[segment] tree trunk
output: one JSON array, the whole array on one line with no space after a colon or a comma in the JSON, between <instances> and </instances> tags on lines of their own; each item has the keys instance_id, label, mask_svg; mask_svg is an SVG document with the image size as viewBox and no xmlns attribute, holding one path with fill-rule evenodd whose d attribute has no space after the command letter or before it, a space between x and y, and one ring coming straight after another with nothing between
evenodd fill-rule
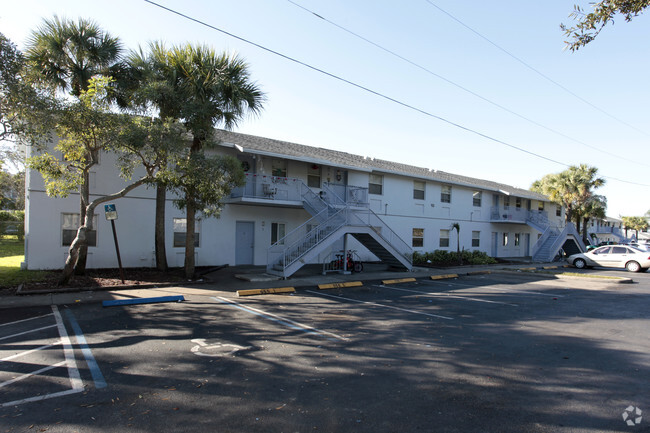
<instances>
[{"instance_id":1,"label":"tree trunk","mask_svg":"<svg viewBox=\"0 0 650 433\"><path fill-rule=\"evenodd\" d=\"M87 234L88 228L84 225L78 229L77 235L69 247L69 254L64 267L63 272L58 282L58 285L64 285L68 283L75 272L75 266L79 259L79 255L81 248L85 246L87 249ZM90 230L92 230L92 221Z\"/></svg>"},{"instance_id":2,"label":"tree trunk","mask_svg":"<svg viewBox=\"0 0 650 433\"><path fill-rule=\"evenodd\" d=\"M193 279L195 271L195 249L194 245L195 239L195 213L196 215L195 205L192 200L188 200L186 208L186 234L185 257L185 277L188 279Z\"/></svg>"},{"instance_id":3,"label":"tree trunk","mask_svg":"<svg viewBox=\"0 0 650 433\"><path fill-rule=\"evenodd\" d=\"M583 224L582 231L583 243L586 245L591 243L588 240L588 226L589 218L584 218L583 220Z\"/></svg>"},{"instance_id":4,"label":"tree trunk","mask_svg":"<svg viewBox=\"0 0 650 433\"><path fill-rule=\"evenodd\" d=\"M83 180L80 189L80 225L84 225L86 217L86 209L89 202L89 173L84 171ZM73 263L75 275L85 275L86 264L87 260L87 253L88 249L87 240L84 232L84 241L82 245L80 245L76 259Z\"/></svg>"},{"instance_id":5,"label":"tree trunk","mask_svg":"<svg viewBox=\"0 0 650 433\"><path fill-rule=\"evenodd\" d=\"M155 228L155 248L156 266L159 271L167 272L168 266L166 255L165 236L165 216L166 194L166 189L164 186L158 185L156 191L156 205Z\"/></svg>"}]
</instances>

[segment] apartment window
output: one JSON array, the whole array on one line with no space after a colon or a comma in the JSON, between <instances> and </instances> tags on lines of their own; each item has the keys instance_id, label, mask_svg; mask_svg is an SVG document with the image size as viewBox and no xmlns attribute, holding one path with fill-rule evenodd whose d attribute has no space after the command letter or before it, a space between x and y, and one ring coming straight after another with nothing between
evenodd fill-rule
<instances>
[{"instance_id":1,"label":"apartment window","mask_svg":"<svg viewBox=\"0 0 650 433\"><path fill-rule=\"evenodd\" d=\"M424 229L422 228L413 228L412 231L412 247L423 247L424 241Z\"/></svg>"},{"instance_id":2,"label":"apartment window","mask_svg":"<svg viewBox=\"0 0 650 433\"><path fill-rule=\"evenodd\" d=\"M286 231L286 225L283 223L279 223L275 222L271 224L271 244L274 244L281 240L285 237ZM283 240L280 244L284 244Z\"/></svg>"},{"instance_id":3,"label":"apartment window","mask_svg":"<svg viewBox=\"0 0 650 433\"><path fill-rule=\"evenodd\" d=\"M272 162L271 166L272 170L272 176L281 177L287 177L287 160L273 159Z\"/></svg>"},{"instance_id":4,"label":"apartment window","mask_svg":"<svg viewBox=\"0 0 650 433\"><path fill-rule=\"evenodd\" d=\"M425 187L426 183L423 181L417 181L417 180L413 182L413 197L414 199L423 200L425 199Z\"/></svg>"},{"instance_id":5,"label":"apartment window","mask_svg":"<svg viewBox=\"0 0 650 433\"><path fill-rule=\"evenodd\" d=\"M383 176L381 175L374 174L370 174L369 179L369 194L383 195Z\"/></svg>"},{"instance_id":6,"label":"apartment window","mask_svg":"<svg viewBox=\"0 0 650 433\"><path fill-rule=\"evenodd\" d=\"M515 198L515 207L518 209L522 207L522 199L520 197L516 197L518 198Z\"/></svg>"},{"instance_id":7,"label":"apartment window","mask_svg":"<svg viewBox=\"0 0 650 433\"><path fill-rule=\"evenodd\" d=\"M446 229L441 229L440 232L440 237L439 246L442 247L449 247L449 233L450 231Z\"/></svg>"},{"instance_id":8,"label":"apartment window","mask_svg":"<svg viewBox=\"0 0 650 433\"><path fill-rule=\"evenodd\" d=\"M502 244L503 246L507 246L508 244L508 233L503 233L503 239Z\"/></svg>"},{"instance_id":9,"label":"apartment window","mask_svg":"<svg viewBox=\"0 0 650 433\"><path fill-rule=\"evenodd\" d=\"M482 192L478 191L475 191L473 194L473 206L477 207L481 207L482 203Z\"/></svg>"},{"instance_id":10,"label":"apartment window","mask_svg":"<svg viewBox=\"0 0 650 433\"><path fill-rule=\"evenodd\" d=\"M70 246L72 242L75 238L79 227L80 227L80 214L76 213L62 213L62 222L61 226L62 230L62 246ZM95 247L97 242L97 236L96 232L97 224L97 215L93 215L93 226L95 229L87 232L87 238L88 246Z\"/></svg>"},{"instance_id":11,"label":"apartment window","mask_svg":"<svg viewBox=\"0 0 650 433\"><path fill-rule=\"evenodd\" d=\"M514 246L520 246L520 233L515 233L514 238Z\"/></svg>"},{"instance_id":12,"label":"apartment window","mask_svg":"<svg viewBox=\"0 0 650 433\"><path fill-rule=\"evenodd\" d=\"M472 247L479 247L480 245L480 231L472 231Z\"/></svg>"},{"instance_id":13,"label":"apartment window","mask_svg":"<svg viewBox=\"0 0 650 433\"><path fill-rule=\"evenodd\" d=\"M321 166L314 164L309 167L307 177L307 183L309 187L316 188L321 188Z\"/></svg>"},{"instance_id":14,"label":"apartment window","mask_svg":"<svg viewBox=\"0 0 650 433\"><path fill-rule=\"evenodd\" d=\"M504 196L504 209L508 209L510 205L510 197L508 196Z\"/></svg>"},{"instance_id":15,"label":"apartment window","mask_svg":"<svg viewBox=\"0 0 650 433\"><path fill-rule=\"evenodd\" d=\"M538 209L539 211L543 211L544 209L544 203L543 201L539 201L538 204Z\"/></svg>"},{"instance_id":16,"label":"apartment window","mask_svg":"<svg viewBox=\"0 0 650 433\"><path fill-rule=\"evenodd\" d=\"M173 247L185 247L186 239L186 233L187 229L186 218L173 218ZM194 247L200 247L200 220L195 220Z\"/></svg>"},{"instance_id":17,"label":"apartment window","mask_svg":"<svg viewBox=\"0 0 650 433\"><path fill-rule=\"evenodd\" d=\"M559 217L560 217L562 213L562 209L561 206L557 205L556 208L556 216ZM593 224L593 221L592 222Z\"/></svg>"},{"instance_id":18,"label":"apartment window","mask_svg":"<svg viewBox=\"0 0 650 433\"><path fill-rule=\"evenodd\" d=\"M450 203L451 201L451 186L447 185L443 185L441 191L441 202L444 203Z\"/></svg>"}]
</instances>

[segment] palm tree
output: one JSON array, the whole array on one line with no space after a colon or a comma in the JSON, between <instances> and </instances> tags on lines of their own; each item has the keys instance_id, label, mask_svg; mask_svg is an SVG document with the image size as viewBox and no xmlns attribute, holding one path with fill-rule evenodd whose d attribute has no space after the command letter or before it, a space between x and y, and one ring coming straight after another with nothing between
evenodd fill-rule
<instances>
[{"instance_id":1,"label":"palm tree","mask_svg":"<svg viewBox=\"0 0 650 433\"><path fill-rule=\"evenodd\" d=\"M457 256L459 265L462 265L462 258L460 248L460 223L456 222L452 224L451 228L456 230L457 232Z\"/></svg>"},{"instance_id":2,"label":"palm tree","mask_svg":"<svg viewBox=\"0 0 650 433\"><path fill-rule=\"evenodd\" d=\"M115 96L116 102L123 108L135 109L136 111L156 109L160 118L164 120L179 121L181 114L181 106L184 100L183 91L179 72L171 63L169 50L160 42L151 42L147 54L142 49L131 52L124 63L120 66L117 81ZM165 243L165 211L167 186L159 180L156 186L155 241L156 268L165 272L168 268Z\"/></svg>"},{"instance_id":3,"label":"palm tree","mask_svg":"<svg viewBox=\"0 0 650 433\"><path fill-rule=\"evenodd\" d=\"M606 217L607 201L607 197L600 195L592 195L583 205L580 210L582 217L582 224L583 222L582 231L583 241L586 245L588 242L588 224L591 218L596 218L601 219Z\"/></svg>"},{"instance_id":4,"label":"palm tree","mask_svg":"<svg viewBox=\"0 0 650 433\"><path fill-rule=\"evenodd\" d=\"M63 91L70 91L75 97L88 89L88 81L97 74L105 75L109 68L119 60L121 49L119 39L102 30L96 23L80 18L77 22L55 16L50 20L44 20L43 24L32 34L28 41L27 59L45 83Z\"/></svg>"},{"instance_id":5,"label":"palm tree","mask_svg":"<svg viewBox=\"0 0 650 433\"><path fill-rule=\"evenodd\" d=\"M109 68L119 60L121 49L119 39L102 30L94 22L80 18L77 22L55 16L50 20L44 20L43 24L31 34L27 45L26 58L34 75L42 82L56 90L68 91L77 98L88 89L89 82L94 75L108 74ZM89 202L89 175L87 170L80 186L80 222L85 219L86 206ZM78 274L84 274L88 249L85 245L80 251L74 271ZM96 163L96 156L88 154L86 158L88 168Z\"/></svg>"},{"instance_id":6,"label":"palm tree","mask_svg":"<svg viewBox=\"0 0 650 433\"><path fill-rule=\"evenodd\" d=\"M541 179L534 182L531 187L531 190L544 194L553 202L564 206L566 211L565 217L567 223L575 220L577 230L580 231L581 223L583 217L581 207L590 200L593 194L593 190L605 184L604 179L597 176L598 169L584 164L577 166L572 166L568 169L560 173L546 175Z\"/></svg>"},{"instance_id":7,"label":"palm tree","mask_svg":"<svg viewBox=\"0 0 650 433\"><path fill-rule=\"evenodd\" d=\"M173 47L168 54L169 63L178 74L183 97L180 113L180 117L193 136L189 154L189 159L202 152L205 143L212 135L214 127L218 125L227 128L233 128L246 114L256 114L260 112L264 101L264 95L255 83L250 80L247 64L241 58L224 53L218 54L210 47L188 45ZM185 273L187 278L193 278L195 270L194 254L195 248L195 218L200 202L197 191L190 186L186 185L181 187L185 194L184 200L186 217Z\"/></svg>"}]
</instances>

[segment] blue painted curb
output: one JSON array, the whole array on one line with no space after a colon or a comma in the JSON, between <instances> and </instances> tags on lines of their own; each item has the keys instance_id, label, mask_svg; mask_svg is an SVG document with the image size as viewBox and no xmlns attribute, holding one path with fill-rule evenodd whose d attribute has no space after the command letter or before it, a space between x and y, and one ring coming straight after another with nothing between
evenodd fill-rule
<instances>
[{"instance_id":1,"label":"blue painted curb","mask_svg":"<svg viewBox=\"0 0 650 433\"><path fill-rule=\"evenodd\" d=\"M128 299L105 301L102 302L102 306L106 307L139 304L153 303L170 302L181 302L185 300L181 294L177 296L170 296L147 298L142 298Z\"/></svg>"}]
</instances>

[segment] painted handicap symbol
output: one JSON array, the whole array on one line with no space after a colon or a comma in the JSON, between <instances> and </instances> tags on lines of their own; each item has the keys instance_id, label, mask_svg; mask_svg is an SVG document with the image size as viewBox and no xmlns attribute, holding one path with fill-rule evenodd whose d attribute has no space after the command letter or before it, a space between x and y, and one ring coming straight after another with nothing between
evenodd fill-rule
<instances>
[{"instance_id":1,"label":"painted handicap symbol","mask_svg":"<svg viewBox=\"0 0 650 433\"><path fill-rule=\"evenodd\" d=\"M197 344L191 348L191 352L199 356L215 357L233 355L239 352L251 349L253 348L250 346L244 346L228 343L220 343L220 342L208 344L205 339L194 339L190 342Z\"/></svg>"}]
</instances>

